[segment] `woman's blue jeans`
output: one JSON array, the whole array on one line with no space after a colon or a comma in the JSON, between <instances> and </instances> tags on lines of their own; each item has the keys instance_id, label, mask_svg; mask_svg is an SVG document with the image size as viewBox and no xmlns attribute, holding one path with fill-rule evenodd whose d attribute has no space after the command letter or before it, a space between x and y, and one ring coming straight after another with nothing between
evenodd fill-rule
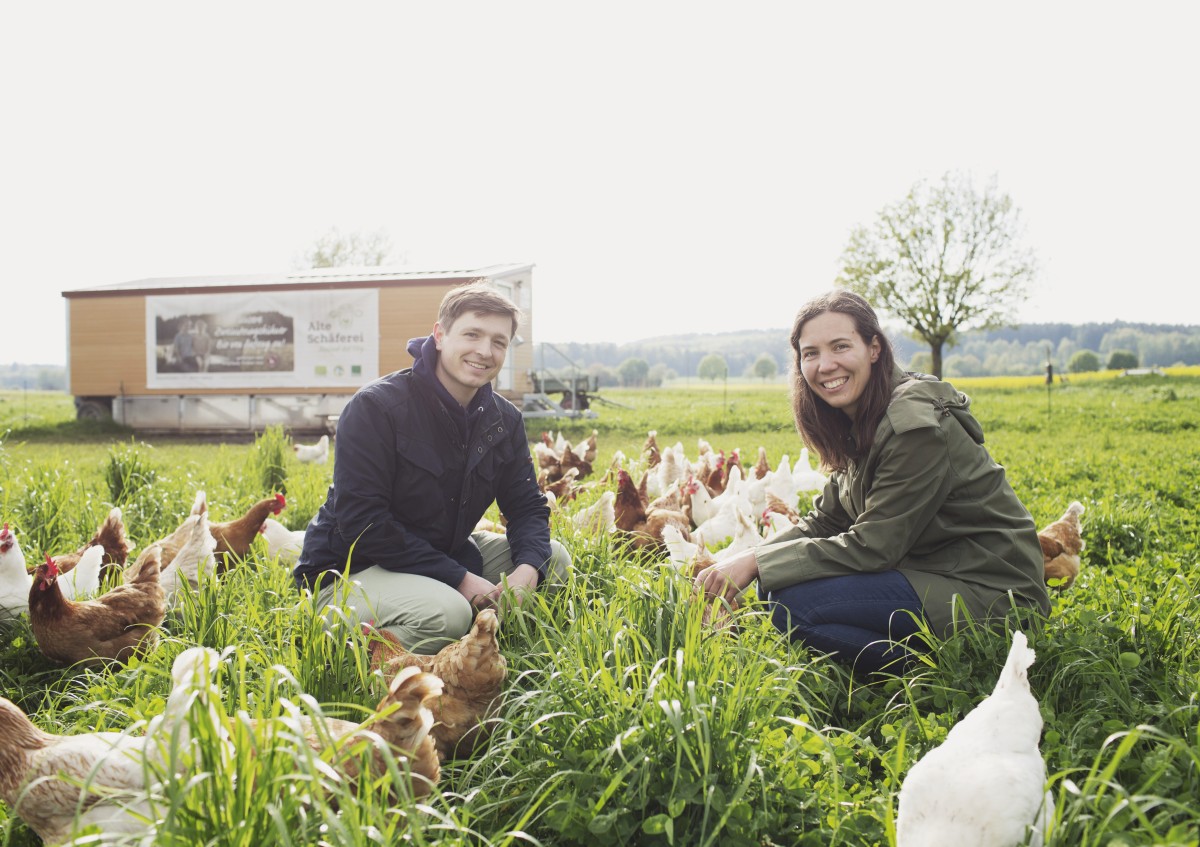
<instances>
[{"instance_id":1,"label":"woman's blue jeans","mask_svg":"<svg viewBox=\"0 0 1200 847\"><path fill-rule=\"evenodd\" d=\"M798 583L766 594L759 586L759 597L770 604L773 624L782 632L818 652L834 654L834 658L863 672L886 671L893 673L903 672L914 658L913 650L928 650L921 638L913 637L920 629L918 622L924 620L920 599L905 577L895 570L824 578Z\"/></svg>"}]
</instances>

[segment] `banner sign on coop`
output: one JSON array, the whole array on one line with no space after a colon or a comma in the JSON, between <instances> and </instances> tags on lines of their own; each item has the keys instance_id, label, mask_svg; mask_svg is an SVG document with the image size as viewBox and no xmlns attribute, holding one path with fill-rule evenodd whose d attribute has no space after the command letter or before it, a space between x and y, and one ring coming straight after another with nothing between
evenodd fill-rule
<instances>
[{"instance_id":1,"label":"banner sign on coop","mask_svg":"<svg viewBox=\"0 0 1200 847\"><path fill-rule=\"evenodd\" d=\"M154 296L146 297L147 379L148 388L185 389L189 388L334 387L358 386L378 376L378 291L369 290Z\"/></svg>"}]
</instances>

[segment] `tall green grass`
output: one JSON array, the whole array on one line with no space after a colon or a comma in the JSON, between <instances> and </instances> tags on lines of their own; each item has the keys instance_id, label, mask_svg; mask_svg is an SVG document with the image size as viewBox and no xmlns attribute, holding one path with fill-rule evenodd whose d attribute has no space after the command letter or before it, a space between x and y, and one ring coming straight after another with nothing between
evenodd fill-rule
<instances>
[{"instance_id":1,"label":"tall green grass","mask_svg":"<svg viewBox=\"0 0 1200 847\"><path fill-rule=\"evenodd\" d=\"M651 559L631 557L607 537L576 533L568 515L599 496L598 478L616 450L635 460L649 428L662 446L680 441L693 457L698 437L750 457L761 443L771 459L800 453L781 388L738 391L735 406L718 392L604 392L632 408L601 407L601 418L563 426L573 442L598 428L601 450L592 487L553 519L553 532L573 553L575 570L560 591L539 594L503 622L501 642L511 673L488 743L470 759L446 762L438 789L419 803L407 798L402 760L383 780L346 784L298 738L293 717L301 714L359 720L374 707L384 682L368 670L361 633L336 617L323 622L286 570L258 555L177 601L154 651L127 667L95 671L48 667L22 621L0 625L0 690L52 732L137 728L163 709L172 658L198 643L222 652L220 727L233 740L234 758L221 758L215 731L190 783L168 783L157 798L165 816L156 844L536 844L891 845L896 794L908 768L991 690L1009 647L1003 634L969 629L938 642L931 660L903 678L856 679L840 665L781 639L756 603L737 613L735 630L707 629L685 578ZM1073 498L1086 504L1084 569L1044 621L1013 617L1008 626L1027 628L1038 658L1029 675L1046 723L1042 745L1058 810L1051 845L1196 845L1200 835L1200 482L1200 381L1173 377L1167 394L1161 381L1116 380L1055 387L1049 411L1044 387L973 387L974 408L987 429L988 446L1041 526L1057 518ZM225 519L286 482L288 525L301 527L322 501L332 468L284 461L285 479L263 477L260 446L130 442L124 436L109 444L42 446L4 442L0 502L26 548L82 542L117 498L139 547L169 531L187 513L196 489L205 487L215 519ZM35 845L33 835L0 806L0 844ZM108 479L113 467L138 470L115 492Z\"/></svg>"}]
</instances>

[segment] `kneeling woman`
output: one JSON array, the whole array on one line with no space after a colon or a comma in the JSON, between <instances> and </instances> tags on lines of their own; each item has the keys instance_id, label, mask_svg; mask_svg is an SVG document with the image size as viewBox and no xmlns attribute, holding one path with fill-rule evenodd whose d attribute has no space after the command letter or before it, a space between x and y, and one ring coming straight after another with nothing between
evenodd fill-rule
<instances>
[{"instance_id":1,"label":"kneeling woman","mask_svg":"<svg viewBox=\"0 0 1200 847\"><path fill-rule=\"evenodd\" d=\"M810 301L798 313L790 339L796 362L792 392L796 426L803 440L820 454L824 468L832 472L827 486L797 526L761 546L718 563L697 575L695 586L708 597L732 598L757 578L759 595L770 602L774 624L794 639L865 671L902 668L912 656L903 645L924 620L934 632L945 634L967 616L977 622L1002 619L1013 603L1048 613L1049 603L1035 523L984 446L982 429L969 410L969 399L941 380L902 371L870 305L860 296L839 289Z\"/></svg>"}]
</instances>

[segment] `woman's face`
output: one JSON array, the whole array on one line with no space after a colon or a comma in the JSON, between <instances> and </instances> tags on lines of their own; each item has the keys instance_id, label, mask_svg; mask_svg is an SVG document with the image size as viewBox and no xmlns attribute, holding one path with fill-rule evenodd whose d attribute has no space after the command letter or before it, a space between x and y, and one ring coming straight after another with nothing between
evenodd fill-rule
<instances>
[{"instance_id":1,"label":"woman's face","mask_svg":"<svg viewBox=\"0 0 1200 847\"><path fill-rule=\"evenodd\" d=\"M879 338L873 336L869 344L858 334L851 316L838 312L825 312L805 322L801 330L799 345L802 376L815 394L834 408L840 410L853 420L861 397L869 381L872 367L879 357L881 350Z\"/></svg>"}]
</instances>

